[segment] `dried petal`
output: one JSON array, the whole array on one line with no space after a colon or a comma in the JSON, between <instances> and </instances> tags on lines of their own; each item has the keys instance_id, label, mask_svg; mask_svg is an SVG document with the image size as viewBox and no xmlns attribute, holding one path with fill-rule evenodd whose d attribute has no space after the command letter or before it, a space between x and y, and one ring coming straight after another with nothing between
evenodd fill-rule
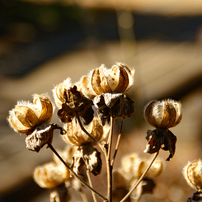
<instances>
[{"instance_id":1,"label":"dried petal","mask_svg":"<svg viewBox=\"0 0 202 202\"><path fill-rule=\"evenodd\" d=\"M161 148L166 151L169 150L170 154L168 158L165 160L169 161L174 155L175 151L175 147L177 139L176 137L171 131L158 128L152 131L148 129L146 138L148 142L146 148L144 152L147 153L153 153L158 152Z\"/></svg>"},{"instance_id":2,"label":"dried petal","mask_svg":"<svg viewBox=\"0 0 202 202\"><path fill-rule=\"evenodd\" d=\"M94 112L92 108L92 101L83 96L77 89L77 86L73 85L75 86L71 87L67 90L64 93L65 102L62 104L62 108L58 111L58 115L61 121L61 122L68 123L66 122L71 122L73 118L77 116L77 115L82 117L84 120L84 124L88 124L92 121Z\"/></svg>"},{"instance_id":3,"label":"dried petal","mask_svg":"<svg viewBox=\"0 0 202 202\"><path fill-rule=\"evenodd\" d=\"M42 123L49 123L52 117L53 111L53 107L51 101L46 96L42 94L42 95L35 94L34 96L33 103L35 105L40 107L39 110L40 108L39 121Z\"/></svg>"},{"instance_id":4,"label":"dried petal","mask_svg":"<svg viewBox=\"0 0 202 202\"><path fill-rule=\"evenodd\" d=\"M34 151L39 152L42 147L47 143L52 143L53 135L53 131L56 129L60 129L62 135L64 133L63 131L64 129L60 127L56 124L52 124L52 125L45 123L37 127L36 128L33 132L33 133L27 136L25 140L26 144L26 148L32 151Z\"/></svg>"},{"instance_id":5,"label":"dried petal","mask_svg":"<svg viewBox=\"0 0 202 202\"><path fill-rule=\"evenodd\" d=\"M84 76L82 77L80 82L82 87L81 88L80 90L87 98L92 99L96 96L96 94L92 88L90 78L86 76Z\"/></svg>"}]
</instances>

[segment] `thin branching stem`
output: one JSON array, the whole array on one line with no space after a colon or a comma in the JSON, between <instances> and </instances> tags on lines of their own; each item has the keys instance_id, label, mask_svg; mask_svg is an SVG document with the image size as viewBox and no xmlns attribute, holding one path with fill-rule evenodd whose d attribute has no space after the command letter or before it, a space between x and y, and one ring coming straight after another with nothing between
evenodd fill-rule
<instances>
[{"instance_id":1,"label":"thin branching stem","mask_svg":"<svg viewBox=\"0 0 202 202\"><path fill-rule=\"evenodd\" d=\"M119 132L117 140L115 149L113 157L111 163L112 169L115 161L115 160L118 150L120 142L122 132L123 128L123 122L122 120L121 125L120 132Z\"/></svg>"},{"instance_id":2,"label":"thin branching stem","mask_svg":"<svg viewBox=\"0 0 202 202\"><path fill-rule=\"evenodd\" d=\"M95 190L84 181L76 174L73 170L63 159L54 148L49 142L47 142L48 146L48 149L49 147L52 151L61 161L71 172L82 184L92 191L102 199L105 201L109 201L107 199Z\"/></svg>"},{"instance_id":3,"label":"thin branching stem","mask_svg":"<svg viewBox=\"0 0 202 202\"><path fill-rule=\"evenodd\" d=\"M126 200L130 195L137 187L143 179L149 170L153 163L157 157L159 153L159 152L160 151L156 152L152 159L151 163L150 163L142 175L131 189L126 195L120 202L122 202Z\"/></svg>"},{"instance_id":4,"label":"thin branching stem","mask_svg":"<svg viewBox=\"0 0 202 202\"><path fill-rule=\"evenodd\" d=\"M113 133L114 119L112 115L111 114L110 121L110 130L111 128L110 133L108 139L108 149L106 154L105 155L106 160L107 174L107 189L108 187L107 191L108 201L111 202L112 202L112 171L111 160L110 156L111 156L112 138Z\"/></svg>"},{"instance_id":5,"label":"thin branching stem","mask_svg":"<svg viewBox=\"0 0 202 202\"><path fill-rule=\"evenodd\" d=\"M88 169L87 168L86 172L89 183L92 188L93 188L93 185L90 173L90 170ZM94 202L97 202L96 196L94 192L90 191L92 192L92 195Z\"/></svg>"},{"instance_id":6,"label":"thin branching stem","mask_svg":"<svg viewBox=\"0 0 202 202\"><path fill-rule=\"evenodd\" d=\"M98 141L89 133L88 132L84 127L81 121L79 115L78 117L78 113L77 116L76 116L78 120L79 124L81 128L94 142L99 145L99 146L102 150L103 152L104 150L104 148L102 144Z\"/></svg>"}]
</instances>

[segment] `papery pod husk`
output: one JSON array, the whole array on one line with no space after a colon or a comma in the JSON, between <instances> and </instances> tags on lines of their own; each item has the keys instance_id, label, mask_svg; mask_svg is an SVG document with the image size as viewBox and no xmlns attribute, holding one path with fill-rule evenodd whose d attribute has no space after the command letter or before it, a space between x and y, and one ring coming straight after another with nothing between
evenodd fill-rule
<instances>
[{"instance_id":1,"label":"papery pod husk","mask_svg":"<svg viewBox=\"0 0 202 202\"><path fill-rule=\"evenodd\" d=\"M148 142L146 148L144 152L147 153L153 153L157 152L161 149L165 150L165 151L169 150L170 154L166 161L169 161L174 155L175 151L175 147L177 139L175 135L169 130L164 129L160 128L158 128L152 131L148 129L146 138Z\"/></svg>"},{"instance_id":2,"label":"papery pod husk","mask_svg":"<svg viewBox=\"0 0 202 202\"><path fill-rule=\"evenodd\" d=\"M32 129L38 124L39 120L39 119L36 115L35 113L30 107L26 106L16 106L14 110L16 118L21 122L21 124L25 126L25 127L32 128Z\"/></svg>"},{"instance_id":3,"label":"papery pod husk","mask_svg":"<svg viewBox=\"0 0 202 202\"><path fill-rule=\"evenodd\" d=\"M87 97L90 99L93 99L96 95L96 94L92 88L90 78L86 76L84 76L82 77L80 82L82 87L81 87L80 91Z\"/></svg>"},{"instance_id":4,"label":"papery pod husk","mask_svg":"<svg viewBox=\"0 0 202 202\"><path fill-rule=\"evenodd\" d=\"M67 143L76 146L78 146L89 143L95 144L94 140L85 133L81 128L76 118L75 118L70 122L65 124L65 128L67 132L66 134L62 136L63 140ZM110 126L107 124L104 126L101 125L97 118L94 117L94 118L91 123L87 126L86 125L86 129L97 141L101 141L104 140L107 136L110 130Z\"/></svg>"},{"instance_id":5,"label":"papery pod husk","mask_svg":"<svg viewBox=\"0 0 202 202\"><path fill-rule=\"evenodd\" d=\"M51 145L53 137L53 132L55 129L59 129L61 134L63 134L65 130L56 124L49 124L45 123L37 127L36 128L32 133L27 136L25 140L26 146L27 149L31 151L39 152L42 147L49 142Z\"/></svg>"},{"instance_id":6,"label":"papery pod husk","mask_svg":"<svg viewBox=\"0 0 202 202\"><path fill-rule=\"evenodd\" d=\"M31 133L33 131L33 127L28 126L30 127L28 127L23 125L15 115L15 113L13 109L10 113L9 118L8 116L8 121L10 125L14 130L15 131L18 133L22 133L27 135Z\"/></svg>"},{"instance_id":7,"label":"papery pod husk","mask_svg":"<svg viewBox=\"0 0 202 202\"><path fill-rule=\"evenodd\" d=\"M102 88L100 84L101 84L101 81L99 69L97 68L98 69L94 69L92 74L91 81L92 87L96 94L98 95L106 92L102 89Z\"/></svg>"},{"instance_id":8,"label":"papery pod husk","mask_svg":"<svg viewBox=\"0 0 202 202\"><path fill-rule=\"evenodd\" d=\"M125 119L131 116L134 112L134 101L129 98L125 95L121 93L106 93L99 95L94 98L94 104L96 108L99 120L102 124L103 126L108 119L109 121L110 116L111 116L116 119L116 118L120 118Z\"/></svg>"},{"instance_id":9,"label":"papery pod husk","mask_svg":"<svg viewBox=\"0 0 202 202\"><path fill-rule=\"evenodd\" d=\"M90 144L86 144L78 147L77 150L73 156L73 162L72 167L75 172L76 172L79 176L84 165L86 166L86 170L87 168L92 174L96 176L96 175L100 174L102 165L102 162L100 152L96 149Z\"/></svg>"},{"instance_id":10,"label":"papery pod husk","mask_svg":"<svg viewBox=\"0 0 202 202\"><path fill-rule=\"evenodd\" d=\"M125 92L126 88L127 89L129 82L128 74L125 70L124 68L120 67L119 70L120 71L119 76L119 81L118 85L114 91L115 92Z\"/></svg>"},{"instance_id":11,"label":"papery pod husk","mask_svg":"<svg viewBox=\"0 0 202 202\"><path fill-rule=\"evenodd\" d=\"M94 112L92 108L93 102L90 100L86 98L78 91L76 86L74 86L65 92L65 103L62 104L62 108L59 110L58 111L58 115L61 121L61 122L66 123L71 122L73 118L77 116L77 115L82 117L84 120L84 124L88 124L92 121Z\"/></svg>"},{"instance_id":12,"label":"papery pod husk","mask_svg":"<svg viewBox=\"0 0 202 202\"><path fill-rule=\"evenodd\" d=\"M51 101L44 95L34 95L33 105L34 103L34 105L38 105L39 103L37 102L40 102L41 108L40 113L38 117L40 122L43 123L49 123L51 120L53 112L53 107Z\"/></svg>"}]
</instances>

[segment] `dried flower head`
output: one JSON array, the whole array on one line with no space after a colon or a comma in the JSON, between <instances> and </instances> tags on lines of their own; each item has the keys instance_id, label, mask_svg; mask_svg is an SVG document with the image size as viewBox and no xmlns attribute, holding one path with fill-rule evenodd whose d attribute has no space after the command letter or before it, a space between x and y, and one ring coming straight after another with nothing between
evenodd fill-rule
<instances>
[{"instance_id":1,"label":"dried flower head","mask_svg":"<svg viewBox=\"0 0 202 202\"><path fill-rule=\"evenodd\" d=\"M24 133L27 135L31 134L35 129L38 126L44 123L49 123L52 117L53 111L53 107L48 97L42 94L40 95L36 94L34 95L33 96L33 103L25 102L18 102L14 109L12 109L9 113L8 121L10 125L16 132L20 133Z\"/></svg>"},{"instance_id":2,"label":"dried flower head","mask_svg":"<svg viewBox=\"0 0 202 202\"><path fill-rule=\"evenodd\" d=\"M81 128L76 118L73 118L72 122L66 123L64 127L67 132L66 134L62 136L63 139L66 143L77 146L83 145L89 143L89 142L94 143L94 142ZM86 129L90 134L93 137L98 141L103 141L107 136L110 130L110 126L107 124L106 123L103 127L95 116L92 121L89 125L86 126Z\"/></svg>"},{"instance_id":3,"label":"dried flower head","mask_svg":"<svg viewBox=\"0 0 202 202\"><path fill-rule=\"evenodd\" d=\"M64 182L64 181L69 179L70 175L68 168L67 168L63 165L62 164L58 165L53 162L49 162L41 166L37 166L34 171L34 176L33 174L34 179L39 186L43 188L51 188L55 187Z\"/></svg>"},{"instance_id":4,"label":"dried flower head","mask_svg":"<svg viewBox=\"0 0 202 202\"><path fill-rule=\"evenodd\" d=\"M58 115L61 121L61 122L68 123L66 122L71 122L73 117L78 116L76 115L81 116L84 120L84 124L88 124L92 121L94 112L92 108L93 103L92 102L92 101L83 96L83 94L78 90L76 85L72 85L70 79L68 78L63 82L56 86L53 90L53 92L56 104L59 108Z\"/></svg>"},{"instance_id":5,"label":"dried flower head","mask_svg":"<svg viewBox=\"0 0 202 202\"><path fill-rule=\"evenodd\" d=\"M107 69L104 65L102 65L98 68L95 69L90 72L89 76L83 76L80 82L82 85L82 91L84 95L92 99L94 97L103 93L111 93L115 92L119 93L123 93L130 89L133 84L133 77L135 72L134 70L130 70L125 64L121 63L116 63L111 69Z\"/></svg>"},{"instance_id":6,"label":"dried flower head","mask_svg":"<svg viewBox=\"0 0 202 202\"><path fill-rule=\"evenodd\" d=\"M202 161L199 159L198 161L190 162L188 162L186 166L183 169L183 174L187 182L193 189L197 190L197 192L202 192Z\"/></svg>"},{"instance_id":7,"label":"dried flower head","mask_svg":"<svg viewBox=\"0 0 202 202\"><path fill-rule=\"evenodd\" d=\"M181 103L178 102L170 99L166 99L168 100L158 101L152 101L148 104L146 105L144 115L147 122L156 128L164 128L168 129L168 128L176 126L181 120L182 118L182 110Z\"/></svg>"},{"instance_id":8,"label":"dried flower head","mask_svg":"<svg viewBox=\"0 0 202 202\"><path fill-rule=\"evenodd\" d=\"M153 153L157 152L161 149L165 150L169 150L170 154L168 158L165 160L169 161L173 156L175 152L175 146L177 139L176 137L168 128L176 126L181 120L182 118L182 112L181 105L179 102L169 99L161 101L153 101L146 105L144 113L145 120L150 124L156 128L156 129L152 131L148 129L146 138L148 142L147 145L145 152L149 153Z\"/></svg>"}]
</instances>

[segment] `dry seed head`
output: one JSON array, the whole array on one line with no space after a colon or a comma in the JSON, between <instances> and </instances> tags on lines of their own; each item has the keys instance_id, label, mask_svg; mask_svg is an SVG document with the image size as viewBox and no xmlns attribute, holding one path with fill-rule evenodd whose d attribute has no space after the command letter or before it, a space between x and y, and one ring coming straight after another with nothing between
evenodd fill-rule
<instances>
[{"instance_id":1,"label":"dry seed head","mask_svg":"<svg viewBox=\"0 0 202 202\"><path fill-rule=\"evenodd\" d=\"M164 165L162 161L160 160L155 160L151 167L147 173L145 177L151 178L159 176L162 172L164 168ZM144 165L142 169L142 173L144 172L150 163L150 161L148 160L144 160Z\"/></svg>"},{"instance_id":2,"label":"dry seed head","mask_svg":"<svg viewBox=\"0 0 202 202\"><path fill-rule=\"evenodd\" d=\"M104 65L102 65L98 68L95 69L91 71L89 75L87 76L82 77L81 81L80 82L82 86L82 93L86 96L92 99L93 98L97 95L99 95L103 93L113 93L111 92L123 93L130 89L133 84L133 77L135 72L134 70L130 70L125 64L120 63L116 63L111 69L107 69Z\"/></svg>"},{"instance_id":3,"label":"dry seed head","mask_svg":"<svg viewBox=\"0 0 202 202\"><path fill-rule=\"evenodd\" d=\"M33 174L34 179L39 186L43 188L51 188L55 187L64 182L64 181L69 179L70 175L69 170L63 165L56 165L55 163L51 162L40 166L36 167L34 171L34 176Z\"/></svg>"},{"instance_id":4,"label":"dry seed head","mask_svg":"<svg viewBox=\"0 0 202 202\"><path fill-rule=\"evenodd\" d=\"M190 186L198 191L198 192L202 192L202 161L199 159L198 161L190 162L188 162L186 166L183 169L183 174L187 182Z\"/></svg>"},{"instance_id":5,"label":"dry seed head","mask_svg":"<svg viewBox=\"0 0 202 202\"><path fill-rule=\"evenodd\" d=\"M127 155L126 155L122 158L121 165L122 173L123 171L125 178L126 176L126 179L130 180L135 177L139 177L142 173L142 168L144 164L144 163L138 155L137 153L131 153Z\"/></svg>"},{"instance_id":6,"label":"dry seed head","mask_svg":"<svg viewBox=\"0 0 202 202\"><path fill-rule=\"evenodd\" d=\"M170 99L166 99L168 100L158 101L152 101L146 105L144 112L144 116L146 121L151 125L157 128L163 128L168 129L168 128L176 126L181 120L182 118L182 110L181 103L178 102Z\"/></svg>"},{"instance_id":7,"label":"dry seed head","mask_svg":"<svg viewBox=\"0 0 202 202\"><path fill-rule=\"evenodd\" d=\"M33 96L33 103L25 102L18 102L14 109L12 109L9 113L8 121L10 125L16 132L21 133L30 134L33 130L34 132L35 127L40 125L44 123L49 123L52 117L53 111L53 106L51 102L48 97L42 94L41 95L35 94Z\"/></svg>"},{"instance_id":8,"label":"dry seed head","mask_svg":"<svg viewBox=\"0 0 202 202\"><path fill-rule=\"evenodd\" d=\"M67 143L73 145L78 146L91 142L93 143L94 141L84 132L83 131L80 126L77 119L73 117L72 122L66 123L64 128L67 132L66 134L62 136L63 140ZM107 124L106 123L103 127L95 116L92 121L89 125L86 125L86 129L97 141L101 141L105 139L107 137L110 130L110 126Z\"/></svg>"}]
</instances>

